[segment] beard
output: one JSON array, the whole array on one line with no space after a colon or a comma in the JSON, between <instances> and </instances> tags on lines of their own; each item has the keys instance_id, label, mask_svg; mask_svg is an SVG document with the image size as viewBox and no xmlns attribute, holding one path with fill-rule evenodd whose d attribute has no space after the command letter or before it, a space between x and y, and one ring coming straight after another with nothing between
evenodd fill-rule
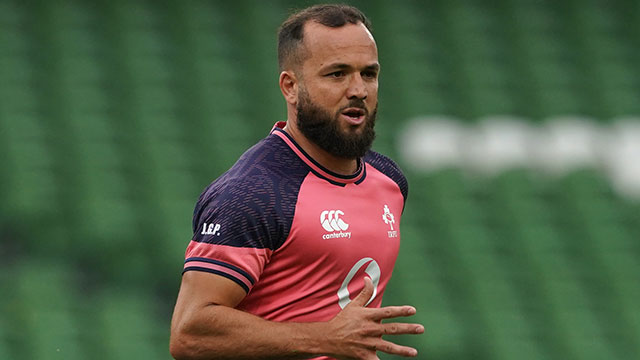
<instances>
[{"instance_id":1,"label":"beard","mask_svg":"<svg viewBox=\"0 0 640 360\"><path fill-rule=\"evenodd\" d=\"M340 109L333 116L327 111L313 104L308 94L305 90L301 90L298 100L297 109L297 114L298 128L305 137L330 154L338 158L351 159L355 159L363 157L370 148L375 138L375 132L374 128L377 111L377 103L375 109L370 113L367 111L363 100L359 99L350 100L348 105ZM365 109L365 114L364 125L360 132L350 126L346 130L342 130L339 118L343 110L350 107L354 107Z\"/></svg>"}]
</instances>

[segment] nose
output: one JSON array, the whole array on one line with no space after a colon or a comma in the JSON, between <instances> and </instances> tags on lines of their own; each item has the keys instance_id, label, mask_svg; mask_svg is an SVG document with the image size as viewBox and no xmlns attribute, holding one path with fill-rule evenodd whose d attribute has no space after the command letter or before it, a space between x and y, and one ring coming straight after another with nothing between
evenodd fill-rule
<instances>
[{"instance_id":1,"label":"nose","mask_svg":"<svg viewBox=\"0 0 640 360\"><path fill-rule=\"evenodd\" d=\"M364 81L360 73L353 73L348 85L347 93L346 95L348 99L352 99L357 98L362 100L366 99L368 94L366 86Z\"/></svg>"}]
</instances>

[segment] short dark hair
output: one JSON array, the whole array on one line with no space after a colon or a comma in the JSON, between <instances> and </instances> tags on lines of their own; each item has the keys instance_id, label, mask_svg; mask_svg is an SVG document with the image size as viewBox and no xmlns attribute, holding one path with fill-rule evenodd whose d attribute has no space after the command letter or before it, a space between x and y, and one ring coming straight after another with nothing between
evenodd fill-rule
<instances>
[{"instance_id":1,"label":"short dark hair","mask_svg":"<svg viewBox=\"0 0 640 360\"><path fill-rule=\"evenodd\" d=\"M368 18L358 9L352 6L341 4L319 4L295 12L288 17L281 25L278 31L278 63L281 72L293 62L300 63L305 59L299 52L299 48L303 41L304 26L308 21L313 21L328 27L341 27L348 23L354 24L363 23L367 29L371 32L371 24Z\"/></svg>"}]
</instances>

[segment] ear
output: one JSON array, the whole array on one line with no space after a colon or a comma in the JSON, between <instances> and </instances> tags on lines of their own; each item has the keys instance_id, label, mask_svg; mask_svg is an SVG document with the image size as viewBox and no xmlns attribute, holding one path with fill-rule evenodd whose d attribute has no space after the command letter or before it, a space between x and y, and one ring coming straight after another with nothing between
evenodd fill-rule
<instances>
[{"instance_id":1,"label":"ear","mask_svg":"<svg viewBox=\"0 0 640 360\"><path fill-rule=\"evenodd\" d=\"M292 70L287 70L281 72L279 79L279 85L286 102L291 105L297 105L298 91L298 82L296 77Z\"/></svg>"}]
</instances>

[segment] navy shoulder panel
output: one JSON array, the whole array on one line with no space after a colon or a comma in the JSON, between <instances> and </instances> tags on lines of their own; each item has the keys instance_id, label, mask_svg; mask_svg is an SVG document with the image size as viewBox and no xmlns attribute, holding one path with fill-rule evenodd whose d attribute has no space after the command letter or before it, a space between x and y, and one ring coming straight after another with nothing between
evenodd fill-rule
<instances>
[{"instance_id":1,"label":"navy shoulder panel","mask_svg":"<svg viewBox=\"0 0 640 360\"><path fill-rule=\"evenodd\" d=\"M394 161L387 157L374 151L369 150L364 158L365 162L369 164L387 176L398 184L405 202L406 202L408 195L408 181L399 167Z\"/></svg>"},{"instance_id":2,"label":"navy shoulder panel","mask_svg":"<svg viewBox=\"0 0 640 360\"><path fill-rule=\"evenodd\" d=\"M195 207L193 221L194 241L241 247L266 248L275 250L282 245L290 232L300 187L309 170L295 154L281 139L274 135L270 135L244 153L232 167L207 187L201 195Z\"/></svg>"}]
</instances>

